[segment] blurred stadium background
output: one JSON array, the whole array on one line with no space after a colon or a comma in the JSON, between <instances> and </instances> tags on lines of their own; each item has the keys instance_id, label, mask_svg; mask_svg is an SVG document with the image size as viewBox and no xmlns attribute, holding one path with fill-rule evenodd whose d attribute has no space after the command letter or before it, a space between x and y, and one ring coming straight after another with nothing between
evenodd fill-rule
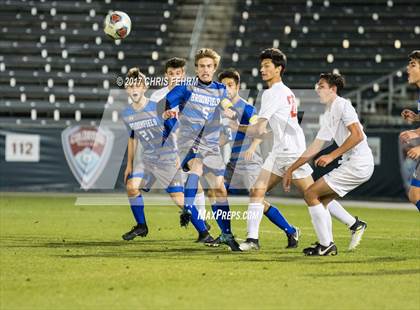
<instances>
[{"instance_id":1,"label":"blurred stadium background","mask_svg":"<svg viewBox=\"0 0 420 310\"><path fill-rule=\"evenodd\" d=\"M116 78L124 75L131 66L138 66L149 76L163 76L163 63L169 58L176 56L189 59L189 74L193 74L192 56L198 47L212 47L222 55L221 68L236 67L242 75L241 89L251 89L249 101L259 107L258 91L264 89L259 75L258 54L262 49L274 46L284 51L289 58L285 81L292 89L313 89L320 72L337 71L345 76L347 83L345 96L351 99L359 114L375 155L376 169L372 179L348 197L368 200L406 200L403 176L409 169L401 158L398 140L398 132L410 126L403 123L399 114L403 108L416 109L417 95L416 89L408 86L405 68L409 51L419 48L420 27L417 1L335 0L286 0L282 1L266 0L183 0L123 1L119 0L49 1L1 0L0 17L0 191L67 192L82 191L66 160L62 145L61 134L65 128L76 126L90 128L99 126L105 109L112 112L114 101L110 91L117 88ZM102 25L104 16L113 9L128 12L132 21L132 31L127 39L115 42L104 35ZM305 133L311 138L317 129L320 112L313 101L300 99L300 110L305 111L304 122ZM108 191L123 191L122 168L114 188Z\"/></svg>"}]
</instances>

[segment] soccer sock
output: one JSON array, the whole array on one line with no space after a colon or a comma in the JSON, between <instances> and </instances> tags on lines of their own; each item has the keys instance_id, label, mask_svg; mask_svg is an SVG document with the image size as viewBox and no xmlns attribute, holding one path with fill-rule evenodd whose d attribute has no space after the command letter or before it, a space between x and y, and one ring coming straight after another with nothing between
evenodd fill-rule
<instances>
[{"instance_id":1,"label":"soccer sock","mask_svg":"<svg viewBox=\"0 0 420 310\"><path fill-rule=\"evenodd\" d=\"M193 206L198 187L199 177L197 174L192 173L190 174L189 174L185 185L184 194L184 206Z\"/></svg>"},{"instance_id":2,"label":"soccer sock","mask_svg":"<svg viewBox=\"0 0 420 310\"><path fill-rule=\"evenodd\" d=\"M129 197L129 201L132 212L137 223L138 224L146 224L145 216L144 211L144 203L142 195L138 195L137 197Z\"/></svg>"},{"instance_id":3,"label":"soccer sock","mask_svg":"<svg viewBox=\"0 0 420 310\"><path fill-rule=\"evenodd\" d=\"M256 239L258 239L259 231L259 226L263 215L264 207L262 203L249 203L248 208L247 229L247 238Z\"/></svg>"},{"instance_id":4,"label":"soccer sock","mask_svg":"<svg viewBox=\"0 0 420 310\"><path fill-rule=\"evenodd\" d=\"M205 196L204 192L202 192L197 194L196 194L194 202L194 204L196 207L199 213L202 218L205 218L205 211L206 213L205 204Z\"/></svg>"},{"instance_id":5,"label":"soccer sock","mask_svg":"<svg viewBox=\"0 0 420 310\"><path fill-rule=\"evenodd\" d=\"M327 217L325 212L324 207L321 203L317 205L308 207L314 228L320 244L324 246L328 246L331 243L330 234L328 230Z\"/></svg>"},{"instance_id":6,"label":"soccer sock","mask_svg":"<svg viewBox=\"0 0 420 310\"><path fill-rule=\"evenodd\" d=\"M206 225L205 224L204 219L199 217L199 214L195 206L187 205L184 208L188 210L191 214L191 222L195 228L198 232L202 232L207 231Z\"/></svg>"},{"instance_id":7,"label":"soccer sock","mask_svg":"<svg viewBox=\"0 0 420 310\"><path fill-rule=\"evenodd\" d=\"M416 206L419 211L420 211L420 199L418 202L417 200Z\"/></svg>"},{"instance_id":8,"label":"soccer sock","mask_svg":"<svg viewBox=\"0 0 420 310\"><path fill-rule=\"evenodd\" d=\"M336 200L332 200L327 206L328 209L332 216L339 220L341 222L345 224L349 227L351 227L355 222L356 224L356 219L341 206Z\"/></svg>"},{"instance_id":9,"label":"soccer sock","mask_svg":"<svg viewBox=\"0 0 420 310\"><path fill-rule=\"evenodd\" d=\"M271 205L265 214L269 220L277 226L288 234L292 234L296 232L296 229L288 223L286 219L277 208Z\"/></svg>"},{"instance_id":10,"label":"soccer sock","mask_svg":"<svg viewBox=\"0 0 420 310\"><path fill-rule=\"evenodd\" d=\"M218 225L221 230L223 234L231 234L231 222L229 218L228 218L230 211L229 205L227 201L221 203L219 202L214 203L212 206L213 213Z\"/></svg>"},{"instance_id":11,"label":"soccer sock","mask_svg":"<svg viewBox=\"0 0 420 310\"><path fill-rule=\"evenodd\" d=\"M334 241L333 238L332 221L332 218L330 212L326 209L324 208L325 210L327 222L328 230L330 237L330 238L332 242Z\"/></svg>"}]
</instances>

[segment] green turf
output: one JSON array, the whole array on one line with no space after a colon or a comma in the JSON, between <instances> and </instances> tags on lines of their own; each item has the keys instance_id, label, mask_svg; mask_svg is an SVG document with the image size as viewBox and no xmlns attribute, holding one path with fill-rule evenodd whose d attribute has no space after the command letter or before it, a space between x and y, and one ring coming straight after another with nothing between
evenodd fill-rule
<instances>
[{"instance_id":1,"label":"green turf","mask_svg":"<svg viewBox=\"0 0 420 310\"><path fill-rule=\"evenodd\" d=\"M0 309L150 309L171 308L218 309L222 308L247 309L281 308L296 309L420 309L420 261L419 257L420 233L419 216L417 212L401 210L349 209L368 222L369 226L361 245L356 252L346 252L350 232L341 224L334 220L334 232L340 255L334 257L303 257L301 249L315 240L307 209L302 206L282 206L283 213L304 232L299 250L285 250L286 238L266 219L262 220L260 241L262 246L261 252L245 253L233 253L223 248L208 248L192 242L197 237L191 226L186 230L178 227L178 214L175 207L148 207L146 211L150 232L148 238L127 242L120 240L120 235L132 226L130 208L122 206L93 206L79 207L74 205L75 198L30 198L2 197L0 201L1 265ZM233 222L234 233L240 238L245 238L246 222L237 220ZM245 206L235 206L231 209L244 210ZM214 221L212 231L215 235L217 230Z\"/></svg>"}]
</instances>

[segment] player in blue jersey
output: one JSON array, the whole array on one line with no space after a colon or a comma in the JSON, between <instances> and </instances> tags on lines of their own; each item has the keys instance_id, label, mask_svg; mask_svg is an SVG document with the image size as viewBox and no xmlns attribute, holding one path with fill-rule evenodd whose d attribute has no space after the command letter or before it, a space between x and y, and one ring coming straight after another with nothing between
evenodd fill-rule
<instances>
[{"instance_id":1,"label":"player in blue jersey","mask_svg":"<svg viewBox=\"0 0 420 310\"><path fill-rule=\"evenodd\" d=\"M178 165L177 164L177 153L175 137L172 133L164 134L164 122L160 114L157 110L157 103L145 97L144 94L147 88L145 77L138 68L133 68L128 71L127 77L126 90L132 103L123 110L121 114L122 118L130 133L128 145L128 153L127 166L124 175L128 195L131 208L137 224L128 232L122 236L124 240L131 240L138 236L146 237L148 230L144 213L144 203L141 190L146 184L151 185L154 181L158 181L166 190L172 199L178 206L182 207L184 203L183 184ZM141 144L141 155L134 164L136 146L137 142ZM203 241L210 241L214 240L207 233L208 239Z\"/></svg>"},{"instance_id":2,"label":"player in blue jersey","mask_svg":"<svg viewBox=\"0 0 420 310\"><path fill-rule=\"evenodd\" d=\"M166 95L181 81L185 79L185 72L186 60L182 58L177 57L173 57L166 61L165 66L165 78L168 83L168 85L153 92L150 99L153 101L159 102L159 105L165 106L166 100ZM199 183L199 187L195 199L194 203L200 215L201 214L205 214L206 211L205 206L205 195L202 187ZM187 178L186 172L182 172L183 181ZM206 222L207 229L210 230L210 225ZM200 237L199 239L196 241L200 241Z\"/></svg>"},{"instance_id":3,"label":"player in blue jersey","mask_svg":"<svg viewBox=\"0 0 420 310\"><path fill-rule=\"evenodd\" d=\"M257 179L262 165L263 161L257 150L258 146L263 141L259 138L248 138L244 132L235 132L228 126L223 126L225 141L231 143L231 152L230 159L227 165L225 173L225 185L229 193L236 193L242 190L249 191ZM247 125L254 124L257 120L257 114L256 109L245 100L239 96L240 75L235 69L229 69L222 72L218 75L218 80L226 86L229 98L233 104L232 109L237 113L237 117L241 125Z\"/></svg>"},{"instance_id":4,"label":"player in blue jersey","mask_svg":"<svg viewBox=\"0 0 420 310\"><path fill-rule=\"evenodd\" d=\"M412 159L418 161L411 183L408 196L410 201L415 204L420 212L420 145L418 145L418 139L420 139L420 128L416 128L418 129L405 131L400 134L401 141L404 145L404 149L407 149L407 156ZM416 85L420 90L420 50L416 50L409 54L409 62L407 66L408 82L410 84ZM419 94L417 114L411 110L405 109L401 114L404 119L411 123L420 121L420 92Z\"/></svg>"},{"instance_id":5,"label":"player in blue jersey","mask_svg":"<svg viewBox=\"0 0 420 310\"><path fill-rule=\"evenodd\" d=\"M209 186L214 191L216 198L216 203L212 204L214 214L229 214L229 205L227 199L227 193L224 183L224 165L219 146L220 138L221 116L233 117L236 113L229 109L232 105L227 96L226 88L223 84L212 81L221 57L212 49L202 48L195 54L195 65L198 80L196 84L176 86L166 97L168 116L178 112L177 117L169 119L173 131L178 126L177 140L180 157L184 167L190 171L185 186L184 212L181 216L181 225L186 226L192 216L192 222L198 231L205 231L204 222L198 223L193 220L197 212L194 202L200 176L204 175ZM234 251L240 251L238 244L235 240L231 230L230 216L217 216L216 220L222 232L219 240L226 244Z\"/></svg>"}]
</instances>

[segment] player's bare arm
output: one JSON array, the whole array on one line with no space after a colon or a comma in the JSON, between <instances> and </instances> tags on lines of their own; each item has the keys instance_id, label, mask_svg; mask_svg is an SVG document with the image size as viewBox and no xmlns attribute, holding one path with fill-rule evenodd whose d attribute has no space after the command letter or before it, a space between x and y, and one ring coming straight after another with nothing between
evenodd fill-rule
<instances>
[{"instance_id":1,"label":"player's bare arm","mask_svg":"<svg viewBox=\"0 0 420 310\"><path fill-rule=\"evenodd\" d=\"M409 130L403 131L400 135L400 140L404 143L408 143L408 141L412 139L419 138L420 136L420 128L418 128L414 130Z\"/></svg>"},{"instance_id":2,"label":"player's bare arm","mask_svg":"<svg viewBox=\"0 0 420 310\"><path fill-rule=\"evenodd\" d=\"M407 152L407 156L412 159L415 160L419 160L420 158L420 146L417 146L412 148Z\"/></svg>"},{"instance_id":3,"label":"player's bare arm","mask_svg":"<svg viewBox=\"0 0 420 310\"><path fill-rule=\"evenodd\" d=\"M291 184L293 171L294 171L303 165L308 162L318 154L322 149L325 143L324 141L319 139L315 139L312 143L305 151L288 169L284 175L282 180L283 184L283 188L287 193L288 191L289 193Z\"/></svg>"},{"instance_id":4,"label":"player's bare arm","mask_svg":"<svg viewBox=\"0 0 420 310\"><path fill-rule=\"evenodd\" d=\"M401 117L402 115L403 119L410 123L419 122L420 120L420 115L416 113L411 110L407 109L405 109L401 112Z\"/></svg>"},{"instance_id":5,"label":"player's bare arm","mask_svg":"<svg viewBox=\"0 0 420 310\"><path fill-rule=\"evenodd\" d=\"M262 141L262 139L258 138L254 138L248 149L245 151L244 155L244 159L247 160L251 160L253 155L255 152L259 144L260 145Z\"/></svg>"},{"instance_id":6,"label":"player's bare arm","mask_svg":"<svg viewBox=\"0 0 420 310\"><path fill-rule=\"evenodd\" d=\"M342 145L330 153L319 157L315 162L315 165L322 167L326 167L328 165L333 161L351 149L362 141L363 141L364 137L359 123L354 123L347 126L347 127L350 132L349 136Z\"/></svg>"},{"instance_id":7,"label":"player's bare arm","mask_svg":"<svg viewBox=\"0 0 420 310\"><path fill-rule=\"evenodd\" d=\"M240 131L245 133L249 136L255 137L265 135L263 134L267 133L267 128L268 120L263 118L259 118L255 124L249 125L240 125L239 126L237 122L230 122L229 125L232 129Z\"/></svg>"}]
</instances>

